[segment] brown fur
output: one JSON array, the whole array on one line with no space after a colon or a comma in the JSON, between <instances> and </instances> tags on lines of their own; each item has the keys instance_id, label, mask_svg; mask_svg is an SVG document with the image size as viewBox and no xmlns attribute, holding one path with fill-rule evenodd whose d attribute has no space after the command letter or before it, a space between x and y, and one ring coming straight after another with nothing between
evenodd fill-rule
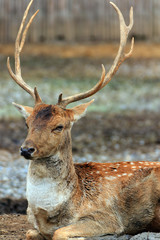
<instances>
[{"instance_id":1,"label":"brown fur","mask_svg":"<svg viewBox=\"0 0 160 240\"><path fill-rule=\"evenodd\" d=\"M32 108L13 103L26 119L26 123L28 127L28 135L21 149L21 154L27 159L31 159L27 179L28 219L34 226L36 230L31 230L26 234L27 240L40 240L44 239L49 240L65 240L76 237L88 237L106 234L121 234L125 232L131 232L143 230L153 219L155 223L157 218L155 214L160 194L160 190L158 186L159 178L159 166L151 162L152 167L146 166L148 164L139 162L137 168L130 167L131 163L127 163L124 167L122 163L112 164L102 164L94 163L73 165L72 156L71 136L70 131L72 124L82 116L87 108L93 101L77 106L69 110L64 108L70 103L86 98L93 95L102 88L109 83L111 79L118 69L122 62L132 54L134 42L133 37L130 50L127 54L124 51L128 35L133 25L133 8L130 9L130 19L128 27L125 23L121 12L117 6L111 2L119 17L120 25L120 46L115 61L106 75L104 66L102 64L102 74L99 82L91 89L85 92L71 96L67 98L63 98L61 93L58 99L58 105L48 105L43 103L36 88L32 89L29 85L25 84L21 75L20 56L25 40L27 31L38 11L34 13L24 29L23 28L29 10L33 1L31 0L24 14L16 40L15 45L15 75L12 71L8 57L7 63L8 69L11 76L16 82L34 98L36 107Z\"/></svg>"},{"instance_id":2,"label":"brown fur","mask_svg":"<svg viewBox=\"0 0 160 240\"><path fill-rule=\"evenodd\" d=\"M29 197L28 218L37 230L37 232L28 231L27 236L27 240L32 239L40 239L53 240L66 240L73 237L88 237L109 234L121 234L126 233L130 234L152 229L158 231L160 230L160 216L159 211L160 192L159 181L160 163L139 162L101 163L95 163L73 164L72 157L71 134L70 135L71 124L75 121L73 116L82 115L85 110L84 106L72 109L64 109L55 105L38 104L33 110L31 114L26 121L29 128L27 137L23 145L26 147L35 147L36 151L32 155L29 169L27 182L32 182L36 185L38 182L38 191L42 192L42 199L35 199L32 202L32 193ZM54 185L53 200L53 206L50 198L50 184ZM59 125L64 125L61 131L54 130ZM42 181L47 181L45 186L39 185ZM49 199L49 205L45 206L45 199ZM43 194L43 186L46 193L46 195ZM55 204L56 199L59 199L56 205Z\"/></svg>"}]
</instances>

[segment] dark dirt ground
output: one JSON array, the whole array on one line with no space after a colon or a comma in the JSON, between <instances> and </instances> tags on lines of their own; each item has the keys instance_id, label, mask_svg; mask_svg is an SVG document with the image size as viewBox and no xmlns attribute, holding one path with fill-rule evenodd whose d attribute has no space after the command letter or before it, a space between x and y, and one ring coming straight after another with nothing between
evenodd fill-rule
<instances>
[{"instance_id":1,"label":"dark dirt ground","mask_svg":"<svg viewBox=\"0 0 160 240\"><path fill-rule=\"evenodd\" d=\"M151 148L154 152L154 148L160 148L160 118L158 113L148 112L144 112L140 113L133 113L121 115L117 114L107 115L107 113L90 113L78 122L76 124L72 131L73 145L73 152L83 156L87 153L97 154L106 154L111 156L116 152L118 153L125 150L135 150L143 152L148 152ZM26 215L5 215L11 213L25 213L27 204L26 200L18 200L4 199L0 201L0 210L2 215L0 215L0 239L15 240L25 239L25 233L29 226L26 219ZM11 119L13 120L0 120L0 134L1 138L0 145L0 149L4 149L12 153L16 153L19 147L25 138L27 130L26 130L24 122L22 119L17 120ZM139 143L143 141L143 146ZM119 148L115 147L118 143ZM106 145L106 148L102 147Z\"/></svg>"},{"instance_id":2,"label":"dark dirt ground","mask_svg":"<svg viewBox=\"0 0 160 240\"><path fill-rule=\"evenodd\" d=\"M159 113L152 112L146 111L147 112L135 113L114 114L100 113L89 113L74 125L72 131L72 137L73 153L77 153L81 155L87 152L94 154L102 154L102 146L106 146L107 154L111 154L116 151L118 152L127 149L138 149L146 151L150 148L160 144L160 118ZM8 150L12 153L16 153L24 140L27 134L27 130L25 126L25 121L22 119L17 120L17 119L8 120L4 119L0 119L0 134L1 138L0 145L0 149L4 149ZM120 144L118 149L115 148L115 144ZM143 145L139 144L143 140ZM104 150L104 154L106 154L106 150Z\"/></svg>"},{"instance_id":3,"label":"dark dirt ground","mask_svg":"<svg viewBox=\"0 0 160 240\"><path fill-rule=\"evenodd\" d=\"M15 214L11 215L6 215L6 214L4 215L0 215L0 239L3 240L21 240L25 239L25 234L30 227L27 221L26 215Z\"/></svg>"},{"instance_id":4,"label":"dark dirt ground","mask_svg":"<svg viewBox=\"0 0 160 240\"><path fill-rule=\"evenodd\" d=\"M74 125L72 131L72 137L73 153L77 153L80 155L85 155L86 153L99 154L109 154L113 155L116 152L121 152L125 150L133 150L137 149L141 151L148 151L149 148L153 148L160 145L160 118L159 113L151 112L147 112L135 113L116 114L98 113L89 113ZM13 120L0 119L0 134L1 138L0 145L0 149L6 149L12 153L16 153L24 140L27 134L27 130L23 119L16 120L12 119ZM118 143L119 147L115 147ZM103 151L103 146L106 147Z\"/></svg>"}]
</instances>

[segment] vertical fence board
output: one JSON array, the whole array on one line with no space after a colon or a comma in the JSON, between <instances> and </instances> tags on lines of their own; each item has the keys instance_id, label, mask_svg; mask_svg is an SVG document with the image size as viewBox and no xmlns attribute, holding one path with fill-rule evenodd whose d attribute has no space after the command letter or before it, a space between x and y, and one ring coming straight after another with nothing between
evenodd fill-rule
<instances>
[{"instance_id":1,"label":"vertical fence board","mask_svg":"<svg viewBox=\"0 0 160 240\"><path fill-rule=\"evenodd\" d=\"M70 42L79 41L119 41L119 24L117 15L112 7L109 3L109 0L94 0L90 1L84 0L35 0L31 9L30 17L35 10L40 8L40 11L35 19L28 36L27 41L36 43L37 42L43 42L66 41ZM113 2L117 4L121 10L127 23L129 22L129 10L132 4L134 8L134 25L132 33L137 39L141 40L160 41L160 0L138 0L140 1L132 0L113 0ZM30 0L0 0L0 43L9 43L14 41L23 13Z\"/></svg>"}]
</instances>

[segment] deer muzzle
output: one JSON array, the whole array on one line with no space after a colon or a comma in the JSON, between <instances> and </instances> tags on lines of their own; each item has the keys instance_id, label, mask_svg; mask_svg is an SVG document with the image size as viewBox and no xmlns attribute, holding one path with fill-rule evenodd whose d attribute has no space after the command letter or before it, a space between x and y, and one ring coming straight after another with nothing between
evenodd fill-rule
<instances>
[{"instance_id":1,"label":"deer muzzle","mask_svg":"<svg viewBox=\"0 0 160 240\"><path fill-rule=\"evenodd\" d=\"M22 156L26 158L27 159L31 159L32 155L35 151L35 149L31 147L32 148L22 148L22 146L20 150L21 156Z\"/></svg>"},{"instance_id":2,"label":"deer muzzle","mask_svg":"<svg viewBox=\"0 0 160 240\"><path fill-rule=\"evenodd\" d=\"M27 159L32 159L34 153L37 151L35 146L33 142L29 140L28 140L24 142L20 149L20 152L21 156L25 157Z\"/></svg>"}]
</instances>

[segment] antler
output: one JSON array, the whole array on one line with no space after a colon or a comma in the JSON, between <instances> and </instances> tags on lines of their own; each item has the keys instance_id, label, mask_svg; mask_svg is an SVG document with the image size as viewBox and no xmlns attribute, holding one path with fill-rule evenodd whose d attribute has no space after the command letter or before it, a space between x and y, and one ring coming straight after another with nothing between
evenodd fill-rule
<instances>
[{"instance_id":1,"label":"antler","mask_svg":"<svg viewBox=\"0 0 160 240\"><path fill-rule=\"evenodd\" d=\"M133 24L133 9L131 6L130 13L130 22L128 26L126 25L122 14L118 7L112 2L110 2L116 11L119 17L120 27L120 43L118 52L113 64L107 74L105 74L105 69L103 65L102 66L102 73L101 78L97 84L91 89L83 93L77 94L74 95L66 98L62 98L62 93L59 95L58 102L57 104L65 108L69 103L75 102L89 97L93 95L109 83L112 78L117 71L120 66L124 60L130 57L132 53L134 44L134 38L132 38L131 45L131 47L128 53L124 53L124 49L126 45L127 40L129 33L132 28Z\"/></svg>"},{"instance_id":2,"label":"antler","mask_svg":"<svg viewBox=\"0 0 160 240\"><path fill-rule=\"evenodd\" d=\"M27 84L25 82L22 77L21 73L20 58L20 54L23 48L28 30L33 20L37 14L39 10L38 10L33 14L28 22L25 27L25 29L24 26L29 10L34 0L31 0L26 9L24 13L22 21L16 38L15 45L15 74L12 70L10 64L10 59L8 56L7 60L7 64L8 70L10 75L16 83L31 95L34 99L36 104L42 102L42 101L37 91L36 86L34 89L32 88ZM24 29L23 31L23 27Z\"/></svg>"}]
</instances>

